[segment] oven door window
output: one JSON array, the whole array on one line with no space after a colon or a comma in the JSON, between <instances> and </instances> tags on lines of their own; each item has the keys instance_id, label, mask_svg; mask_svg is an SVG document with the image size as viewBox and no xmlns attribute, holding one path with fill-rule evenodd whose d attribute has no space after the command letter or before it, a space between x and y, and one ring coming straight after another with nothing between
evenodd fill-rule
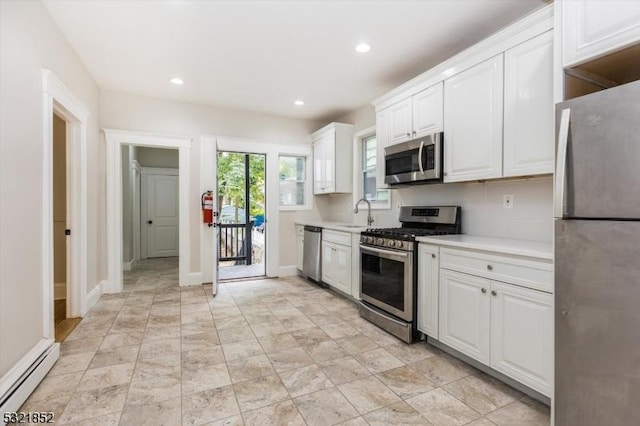
<instances>
[{"instance_id":1,"label":"oven door window","mask_svg":"<svg viewBox=\"0 0 640 426\"><path fill-rule=\"evenodd\" d=\"M399 310L405 313L405 263L401 261L388 259L364 252L361 255L361 277L362 293L383 303Z\"/></svg>"}]
</instances>

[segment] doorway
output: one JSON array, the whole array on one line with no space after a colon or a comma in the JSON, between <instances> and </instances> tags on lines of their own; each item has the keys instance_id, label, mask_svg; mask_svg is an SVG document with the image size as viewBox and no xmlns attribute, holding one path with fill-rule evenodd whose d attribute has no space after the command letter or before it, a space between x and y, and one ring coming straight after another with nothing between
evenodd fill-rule
<instances>
[{"instance_id":1,"label":"doorway","mask_svg":"<svg viewBox=\"0 0 640 426\"><path fill-rule=\"evenodd\" d=\"M217 246L218 278L222 280L233 280L266 276L266 219L265 215L266 197L266 155L261 154L220 151L217 155L217 205L219 209L218 226L218 242Z\"/></svg>"},{"instance_id":2,"label":"doorway","mask_svg":"<svg viewBox=\"0 0 640 426\"><path fill-rule=\"evenodd\" d=\"M53 117L52 136L53 177L52 188L53 210L53 256L54 298L53 306L54 314L54 334L56 343L64 341L78 324L82 318L71 316L70 311L71 302L70 298L72 294L69 290L69 274L71 261L70 250L69 212L67 156L67 124L63 118L54 113Z\"/></svg>"},{"instance_id":3,"label":"doorway","mask_svg":"<svg viewBox=\"0 0 640 426\"><path fill-rule=\"evenodd\" d=\"M148 281L148 277L161 272L166 275L176 276L174 284L178 284L177 274L168 274L168 264L177 269L179 254L180 228L179 203L179 151L175 149L150 147L122 144L122 218L123 290L128 291L139 289L142 282Z\"/></svg>"}]
</instances>

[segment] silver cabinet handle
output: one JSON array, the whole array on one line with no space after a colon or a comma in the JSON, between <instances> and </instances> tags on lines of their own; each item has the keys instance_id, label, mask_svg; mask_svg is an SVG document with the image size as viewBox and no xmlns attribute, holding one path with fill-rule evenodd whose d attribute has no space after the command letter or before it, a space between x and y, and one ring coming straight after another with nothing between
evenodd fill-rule
<instances>
[{"instance_id":1,"label":"silver cabinet handle","mask_svg":"<svg viewBox=\"0 0 640 426\"><path fill-rule=\"evenodd\" d=\"M570 116L570 109L562 109L561 119L558 137L558 143L556 159L555 181L554 196L554 218L562 218L564 215L564 198L565 176L566 162L569 132Z\"/></svg>"},{"instance_id":2,"label":"silver cabinet handle","mask_svg":"<svg viewBox=\"0 0 640 426\"><path fill-rule=\"evenodd\" d=\"M494 270L493 269L493 266L491 265L487 265L487 269L490 271Z\"/></svg>"},{"instance_id":3,"label":"silver cabinet handle","mask_svg":"<svg viewBox=\"0 0 640 426\"><path fill-rule=\"evenodd\" d=\"M491 294L494 296L498 295L496 294L498 293L494 290L490 292L492 293Z\"/></svg>"},{"instance_id":4,"label":"silver cabinet handle","mask_svg":"<svg viewBox=\"0 0 640 426\"><path fill-rule=\"evenodd\" d=\"M424 174L422 156L422 154L424 146L425 141L421 141L419 149L418 158L419 156L418 161L419 167L421 174Z\"/></svg>"},{"instance_id":5,"label":"silver cabinet handle","mask_svg":"<svg viewBox=\"0 0 640 426\"><path fill-rule=\"evenodd\" d=\"M486 293L487 290L484 288L482 288L481 291L483 294Z\"/></svg>"}]
</instances>

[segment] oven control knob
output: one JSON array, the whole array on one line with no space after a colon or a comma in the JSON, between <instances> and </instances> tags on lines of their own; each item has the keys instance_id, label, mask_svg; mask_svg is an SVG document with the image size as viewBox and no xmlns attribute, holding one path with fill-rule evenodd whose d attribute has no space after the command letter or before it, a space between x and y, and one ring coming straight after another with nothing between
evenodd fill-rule
<instances>
[{"instance_id":1,"label":"oven control knob","mask_svg":"<svg viewBox=\"0 0 640 426\"><path fill-rule=\"evenodd\" d=\"M392 240L390 242L389 240L389 245L390 247L394 247L396 246L396 242Z\"/></svg>"},{"instance_id":2,"label":"oven control knob","mask_svg":"<svg viewBox=\"0 0 640 426\"><path fill-rule=\"evenodd\" d=\"M377 240L377 244L382 246L383 244L384 246L384 239L382 238L378 238Z\"/></svg>"},{"instance_id":3,"label":"oven control knob","mask_svg":"<svg viewBox=\"0 0 640 426\"><path fill-rule=\"evenodd\" d=\"M374 237L366 237L367 239L367 243L373 243L374 241Z\"/></svg>"}]
</instances>

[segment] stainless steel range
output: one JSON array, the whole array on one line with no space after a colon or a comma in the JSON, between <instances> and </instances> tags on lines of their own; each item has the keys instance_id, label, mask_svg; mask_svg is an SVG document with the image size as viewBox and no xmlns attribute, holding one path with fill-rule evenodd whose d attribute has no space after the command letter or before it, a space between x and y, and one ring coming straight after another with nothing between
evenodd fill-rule
<instances>
[{"instance_id":1,"label":"stainless steel range","mask_svg":"<svg viewBox=\"0 0 640 426\"><path fill-rule=\"evenodd\" d=\"M407 206L401 207L400 216L401 228L369 229L361 233L360 244L361 267L360 293L362 300L359 307L361 316L406 342L411 343L416 335L417 244L416 237L421 236L456 234L461 233L461 209L457 206L438 206L428 207Z\"/></svg>"}]
</instances>

